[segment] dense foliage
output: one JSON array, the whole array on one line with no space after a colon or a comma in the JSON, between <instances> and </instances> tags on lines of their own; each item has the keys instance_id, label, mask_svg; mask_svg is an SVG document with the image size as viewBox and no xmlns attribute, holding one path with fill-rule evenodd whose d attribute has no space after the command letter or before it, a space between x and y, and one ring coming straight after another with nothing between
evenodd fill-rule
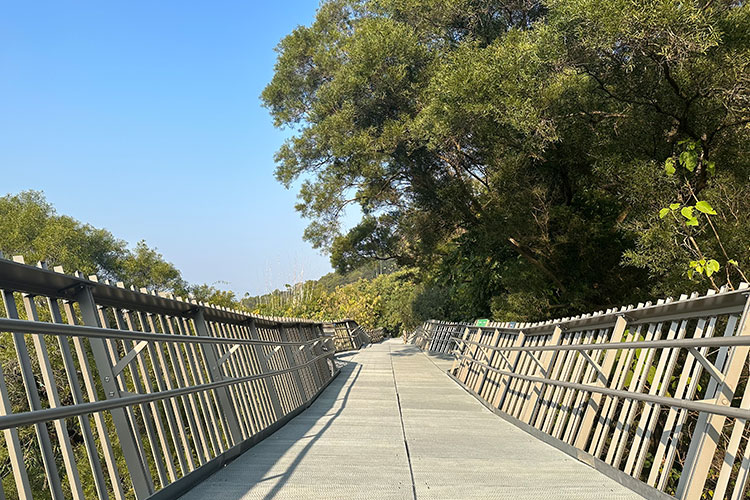
<instances>
[{"instance_id":1,"label":"dense foliage","mask_svg":"<svg viewBox=\"0 0 750 500\"><path fill-rule=\"evenodd\" d=\"M421 318L416 316L412 306L420 290L415 281L415 271L410 269L393 270L391 266L387 267L384 273L373 274L375 267L366 265L349 273L331 273L318 280L288 286L284 291L277 290L264 296L244 298L242 302L244 306L257 314L305 318L325 321L350 318L367 329L383 328L392 335L398 335L413 329Z\"/></svg>"},{"instance_id":2,"label":"dense foliage","mask_svg":"<svg viewBox=\"0 0 750 500\"><path fill-rule=\"evenodd\" d=\"M415 300L415 309L463 319L491 314L498 319L541 319L736 282L750 265L750 181L750 6L738 1L526 0L329 0L322 4L312 25L299 27L281 41L275 75L261 96L279 127L291 127L293 134L277 153L276 177L288 187L301 178L299 212L312 220L304 235L313 245L329 251L335 268L348 271L367 261L387 259L418 269L424 286ZM360 224L342 235L340 217L349 204L357 204L364 214Z\"/></svg>"}]
</instances>

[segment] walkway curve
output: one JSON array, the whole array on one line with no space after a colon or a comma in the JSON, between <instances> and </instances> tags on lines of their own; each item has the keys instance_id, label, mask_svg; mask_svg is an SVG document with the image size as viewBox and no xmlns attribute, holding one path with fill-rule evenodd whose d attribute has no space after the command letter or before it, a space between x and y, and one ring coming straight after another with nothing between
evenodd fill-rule
<instances>
[{"instance_id":1,"label":"walkway curve","mask_svg":"<svg viewBox=\"0 0 750 500\"><path fill-rule=\"evenodd\" d=\"M450 364L428 357L415 347L394 339L374 345L340 358L345 364L340 374L311 406L281 429L183 496L183 500L330 499L636 499L641 497L586 465L533 437L493 414L451 380L443 371Z\"/></svg>"}]
</instances>

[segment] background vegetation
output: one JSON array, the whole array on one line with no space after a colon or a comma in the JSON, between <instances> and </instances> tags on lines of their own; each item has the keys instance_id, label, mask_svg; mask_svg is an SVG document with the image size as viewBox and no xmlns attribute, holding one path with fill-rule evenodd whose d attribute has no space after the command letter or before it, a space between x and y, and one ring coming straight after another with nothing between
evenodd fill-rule
<instances>
[{"instance_id":1,"label":"background vegetation","mask_svg":"<svg viewBox=\"0 0 750 500\"><path fill-rule=\"evenodd\" d=\"M277 154L277 179L288 187L299 185L299 212L311 221L304 238L329 253L336 270L347 271L376 260L392 260L411 270L418 285L414 304L416 313L455 320L489 316L504 320L533 320L557 317L738 282L750 263L750 154L750 9L744 1L711 1L554 0L542 1L430 0L331 0L323 2L312 25L298 27L280 42L275 75L261 96L278 125L294 132ZM358 205L364 215L357 227L342 232L340 218L349 205Z\"/></svg>"}]
</instances>

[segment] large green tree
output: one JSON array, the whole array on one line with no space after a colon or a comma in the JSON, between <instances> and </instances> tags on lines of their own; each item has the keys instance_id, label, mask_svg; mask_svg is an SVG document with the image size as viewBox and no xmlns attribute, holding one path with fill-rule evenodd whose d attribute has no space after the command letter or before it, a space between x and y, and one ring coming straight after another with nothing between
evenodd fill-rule
<instances>
[{"instance_id":1,"label":"large green tree","mask_svg":"<svg viewBox=\"0 0 750 500\"><path fill-rule=\"evenodd\" d=\"M714 257L733 283L748 264L750 143L750 10L744 2L595 0L505 1L469 0L333 0L322 3L313 25L299 27L281 41L274 77L261 95L279 127L290 127L295 132L277 153L277 178L288 187L301 178L298 210L311 221L304 235L314 246L330 250L335 267L348 270L365 260L395 258L402 264L420 266L444 302L447 316L487 315L514 319L559 315L636 300L653 293L679 293L698 286L685 276L691 259ZM659 218L659 210L672 204L695 206L700 201L708 202L717 215L702 214L698 225L686 226L680 217ZM349 204L358 204L364 214L362 223L344 235L340 230L341 215ZM694 162L669 175L664 168L665 160L683 154L688 143Z\"/></svg>"}]
</instances>

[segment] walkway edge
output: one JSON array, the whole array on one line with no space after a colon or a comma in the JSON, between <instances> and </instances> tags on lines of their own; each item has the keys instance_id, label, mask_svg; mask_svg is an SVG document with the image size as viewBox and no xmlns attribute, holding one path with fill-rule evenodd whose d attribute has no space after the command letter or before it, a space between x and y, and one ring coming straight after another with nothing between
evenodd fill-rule
<instances>
[{"instance_id":1,"label":"walkway edge","mask_svg":"<svg viewBox=\"0 0 750 500\"><path fill-rule=\"evenodd\" d=\"M248 450L263 441L305 410L311 406L322 393L339 374L341 370L338 368L327 382L305 403L283 417L273 424L244 441L227 450L182 478L169 484L149 497L148 500L171 500L176 499L186 493L199 483L203 481Z\"/></svg>"},{"instance_id":2,"label":"walkway edge","mask_svg":"<svg viewBox=\"0 0 750 500\"><path fill-rule=\"evenodd\" d=\"M448 371L443 371L446 375L493 413L522 430L596 470L616 482L647 499L664 500L676 500L673 496L666 494L615 468L603 461L563 441L557 439L491 406L475 392L464 384Z\"/></svg>"}]
</instances>

